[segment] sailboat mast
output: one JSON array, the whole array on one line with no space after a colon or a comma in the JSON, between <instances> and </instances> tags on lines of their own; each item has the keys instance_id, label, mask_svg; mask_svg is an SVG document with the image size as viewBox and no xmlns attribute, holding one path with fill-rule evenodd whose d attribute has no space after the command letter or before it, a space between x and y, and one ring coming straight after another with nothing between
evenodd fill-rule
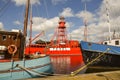
<instances>
[{"instance_id":1,"label":"sailboat mast","mask_svg":"<svg viewBox=\"0 0 120 80\"><path fill-rule=\"evenodd\" d=\"M27 31L28 19L29 8L30 0L27 0L25 13L24 24L24 33L23 33L26 39L27 33Z\"/></svg>"}]
</instances>

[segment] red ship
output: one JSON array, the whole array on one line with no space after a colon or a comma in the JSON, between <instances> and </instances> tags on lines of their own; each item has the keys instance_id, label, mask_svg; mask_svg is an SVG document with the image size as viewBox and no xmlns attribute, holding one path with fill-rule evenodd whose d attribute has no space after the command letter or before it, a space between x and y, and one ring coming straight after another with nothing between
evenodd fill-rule
<instances>
[{"instance_id":1,"label":"red ship","mask_svg":"<svg viewBox=\"0 0 120 80\"><path fill-rule=\"evenodd\" d=\"M82 55L81 49L79 45L79 41L75 40L68 40L67 38L66 29L65 22L66 24L64 17L60 17L59 20L60 18L59 22L59 26L58 26L53 38L49 43L43 42L45 43L35 44L30 44L26 47L25 51L26 55L29 54L35 54L35 55L39 53L41 54L45 54L50 55L54 70L55 73L59 73L66 74L71 72L79 68L84 65L84 63ZM56 40L53 39L56 37Z\"/></svg>"}]
</instances>

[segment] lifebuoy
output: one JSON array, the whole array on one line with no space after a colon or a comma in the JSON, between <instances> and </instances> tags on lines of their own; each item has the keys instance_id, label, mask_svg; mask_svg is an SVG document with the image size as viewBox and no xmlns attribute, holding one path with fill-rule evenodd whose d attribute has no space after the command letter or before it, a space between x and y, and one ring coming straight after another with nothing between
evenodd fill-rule
<instances>
[{"instance_id":1,"label":"lifebuoy","mask_svg":"<svg viewBox=\"0 0 120 80\"><path fill-rule=\"evenodd\" d=\"M11 54L15 54L17 50L17 47L14 45L9 45L8 48L8 52Z\"/></svg>"}]
</instances>

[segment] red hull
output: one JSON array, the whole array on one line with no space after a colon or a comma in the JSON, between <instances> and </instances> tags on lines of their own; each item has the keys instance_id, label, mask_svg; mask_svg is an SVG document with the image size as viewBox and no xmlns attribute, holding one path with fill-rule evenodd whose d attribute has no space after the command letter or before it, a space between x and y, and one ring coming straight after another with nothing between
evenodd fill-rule
<instances>
[{"instance_id":1,"label":"red hull","mask_svg":"<svg viewBox=\"0 0 120 80\"><path fill-rule=\"evenodd\" d=\"M79 68L84 65L82 54L80 47L78 45L80 44L76 43L78 44L72 44L75 43L77 42L75 41L71 43L71 45L68 46L63 48L63 45L62 47L60 46L49 48L42 47L39 45L35 45L37 44L30 46L32 47L27 46L25 51L27 51L24 53L28 54L28 53L32 54L36 53L36 51L41 53L44 54L44 53L48 55L50 55L53 66L55 73L57 73L66 74L71 72Z\"/></svg>"}]
</instances>

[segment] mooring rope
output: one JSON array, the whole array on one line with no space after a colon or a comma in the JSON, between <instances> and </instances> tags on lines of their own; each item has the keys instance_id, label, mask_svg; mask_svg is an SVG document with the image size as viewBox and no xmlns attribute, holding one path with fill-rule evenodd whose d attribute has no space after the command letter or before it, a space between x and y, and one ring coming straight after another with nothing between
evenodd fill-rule
<instances>
[{"instance_id":1,"label":"mooring rope","mask_svg":"<svg viewBox=\"0 0 120 80\"><path fill-rule=\"evenodd\" d=\"M107 52L111 49L110 48L106 48L108 49L106 50L101 54L97 57L88 63L84 66L70 73L72 74L69 75L74 76L79 73L79 72L85 68L89 65L91 64L102 56Z\"/></svg>"}]
</instances>

